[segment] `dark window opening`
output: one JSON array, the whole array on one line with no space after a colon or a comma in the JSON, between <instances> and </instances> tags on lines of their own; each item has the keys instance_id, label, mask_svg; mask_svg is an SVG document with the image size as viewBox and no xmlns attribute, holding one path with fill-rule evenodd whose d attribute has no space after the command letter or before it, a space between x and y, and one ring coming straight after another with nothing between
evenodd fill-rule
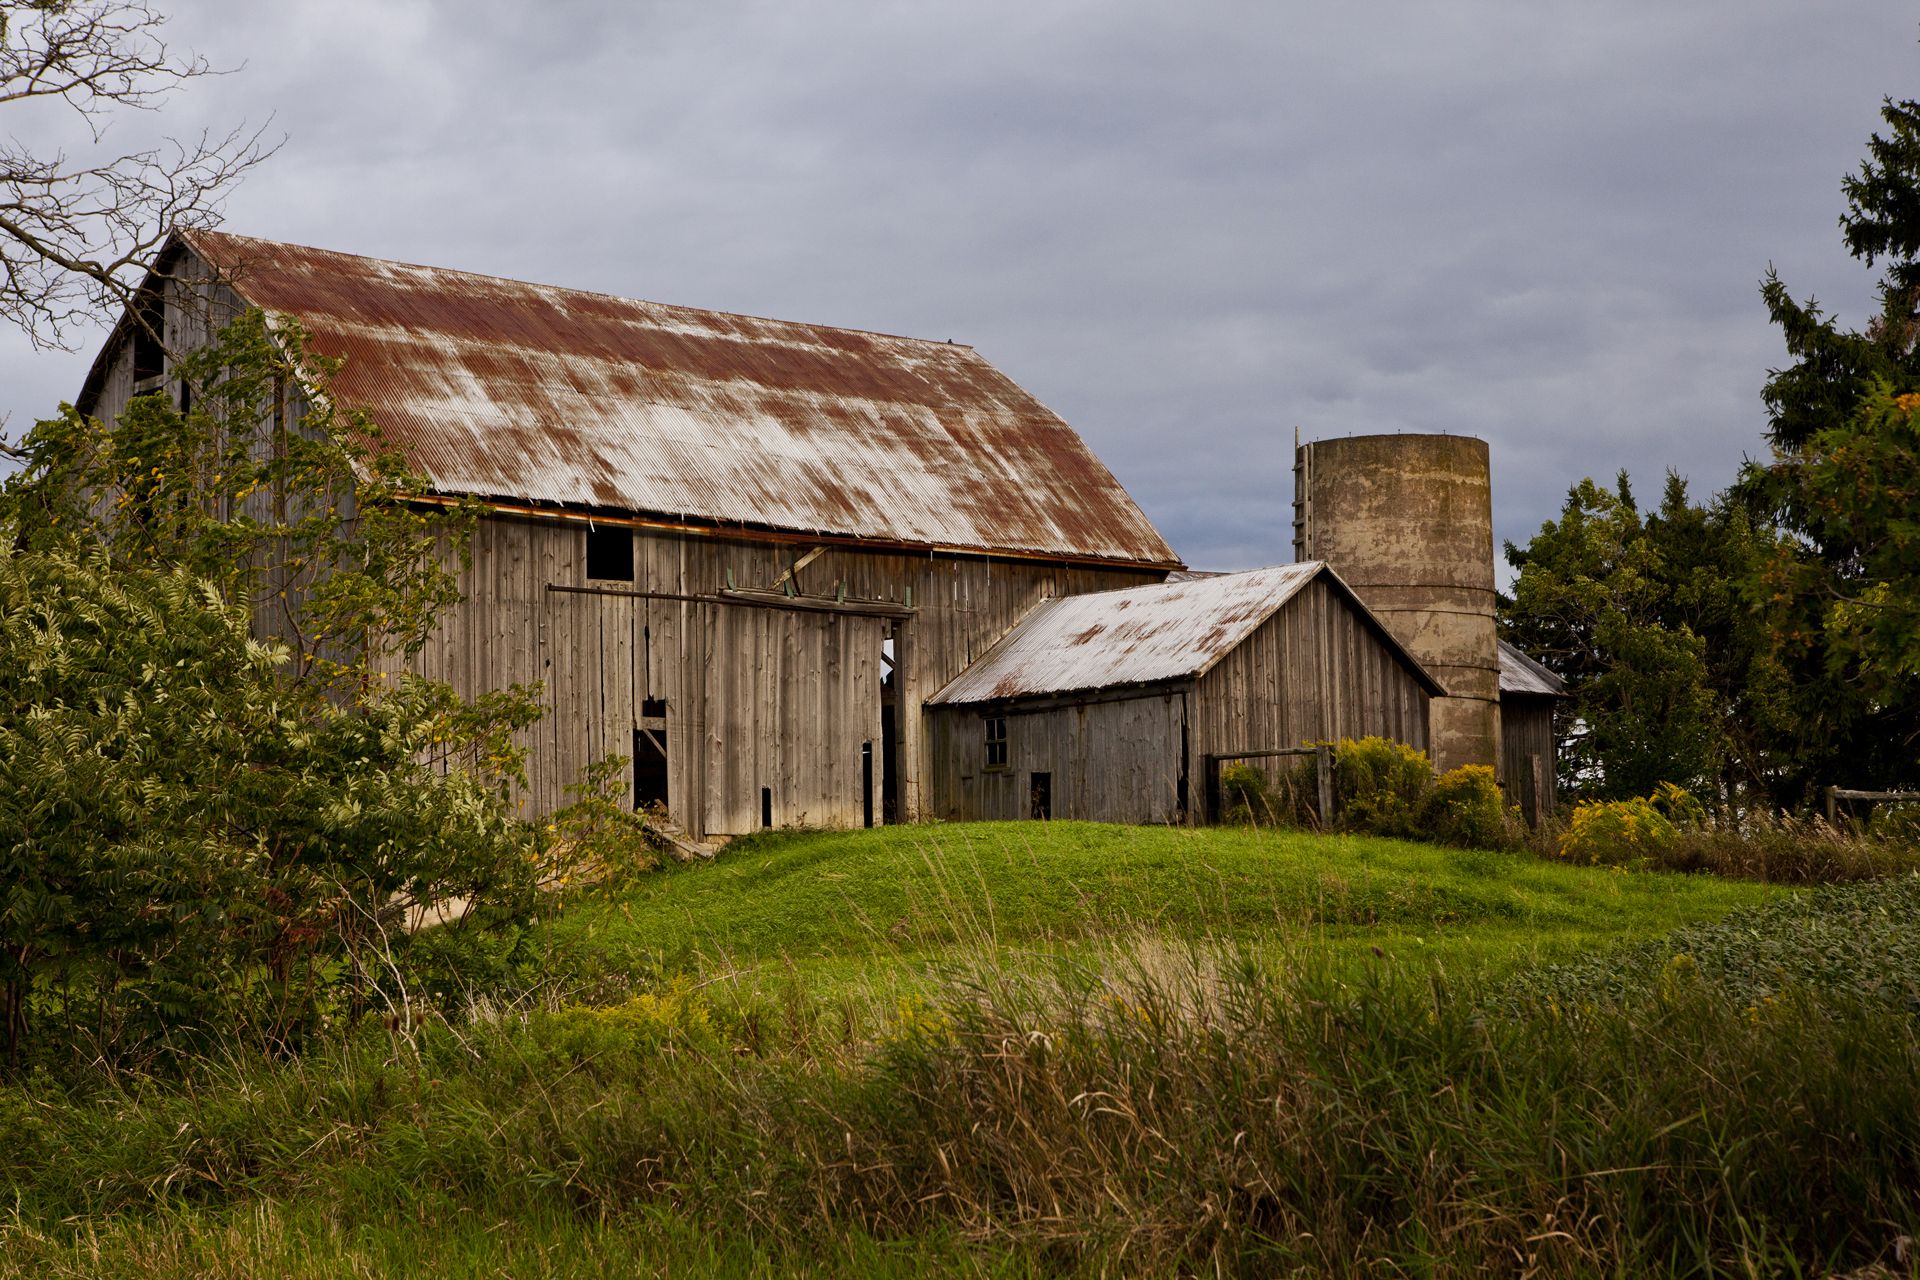
<instances>
[{"instance_id":1,"label":"dark window opening","mask_svg":"<svg viewBox=\"0 0 1920 1280\"><path fill-rule=\"evenodd\" d=\"M184 417L191 412L193 402L192 387L190 383L183 380L180 389L180 414Z\"/></svg>"},{"instance_id":2,"label":"dark window opening","mask_svg":"<svg viewBox=\"0 0 1920 1280\"><path fill-rule=\"evenodd\" d=\"M871 829L874 825L873 780L873 742L865 742L862 747L862 789L864 826Z\"/></svg>"},{"instance_id":3,"label":"dark window opening","mask_svg":"<svg viewBox=\"0 0 1920 1280\"><path fill-rule=\"evenodd\" d=\"M769 829L773 826L772 817L772 800L770 788L761 788L761 824L763 829Z\"/></svg>"},{"instance_id":4,"label":"dark window opening","mask_svg":"<svg viewBox=\"0 0 1920 1280\"><path fill-rule=\"evenodd\" d=\"M161 375L166 370L163 339L164 307L162 296L157 290L143 289L136 296L134 307L133 342L134 378L136 382Z\"/></svg>"},{"instance_id":5,"label":"dark window opening","mask_svg":"<svg viewBox=\"0 0 1920 1280\"><path fill-rule=\"evenodd\" d=\"M987 717L985 721L985 767L989 769L1003 769L1008 765L1006 719L1002 717Z\"/></svg>"},{"instance_id":6,"label":"dark window opening","mask_svg":"<svg viewBox=\"0 0 1920 1280\"><path fill-rule=\"evenodd\" d=\"M1051 816L1051 772L1035 772L1030 775L1030 815L1033 820L1049 820Z\"/></svg>"},{"instance_id":7,"label":"dark window opening","mask_svg":"<svg viewBox=\"0 0 1920 1280\"><path fill-rule=\"evenodd\" d=\"M643 718L663 718L667 715L665 699L657 698L647 698L642 701L641 714Z\"/></svg>"},{"instance_id":8,"label":"dark window opening","mask_svg":"<svg viewBox=\"0 0 1920 1280\"><path fill-rule=\"evenodd\" d=\"M606 579L632 582L634 576L633 535L631 530L623 527L602 529L595 527L589 529L587 540L587 577L591 579Z\"/></svg>"},{"instance_id":9,"label":"dark window opening","mask_svg":"<svg viewBox=\"0 0 1920 1280\"><path fill-rule=\"evenodd\" d=\"M634 808L640 811L656 804L665 809L669 806L668 761L663 730L648 728L635 730L633 746L633 792Z\"/></svg>"}]
</instances>

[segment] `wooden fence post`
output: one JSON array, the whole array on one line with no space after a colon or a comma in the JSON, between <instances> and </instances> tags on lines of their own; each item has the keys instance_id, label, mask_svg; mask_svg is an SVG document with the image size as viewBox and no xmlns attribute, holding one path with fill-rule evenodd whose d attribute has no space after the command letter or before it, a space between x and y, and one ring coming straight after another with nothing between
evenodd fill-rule
<instances>
[{"instance_id":1,"label":"wooden fence post","mask_svg":"<svg viewBox=\"0 0 1920 1280\"><path fill-rule=\"evenodd\" d=\"M1837 787L1830 785L1826 789L1826 816L1830 828L1837 828L1837 799L1836 795Z\"/></svg>"},{"instance_id":2,"label":"wooden fence post","mask_svg":"<svg viewBox=\"0 0 1920 1280\"><path fill-rule=\"evenodd\" d=\"M1315 750L1318 791L1318 807L1321 830L1331 829L1333 814L1332 751L1326 743L1316 744Z\"/></svg>"},{"instance_id":3,"label":"wooden fence post","mask_svg":"<svg viewBox=\"0 0 1920 1280\"><path fill-rule=\"evenodd\" d=\"M1527 756L1529 768L1527 779L1528 789L1526 817L1533 828L1538 829L1544 821L1545 809L1543 797L1544 785L1544 768L1541 753L1532 753Z\"/></svg>"}]
</instances>

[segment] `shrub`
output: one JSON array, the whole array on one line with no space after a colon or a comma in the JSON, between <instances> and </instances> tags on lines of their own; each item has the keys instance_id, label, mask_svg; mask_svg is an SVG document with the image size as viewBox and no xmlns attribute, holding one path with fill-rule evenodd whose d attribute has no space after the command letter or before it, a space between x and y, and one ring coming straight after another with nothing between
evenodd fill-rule
<instances>
[{"instance_id":1,"label":"shrub","mask_svg":"<svg viewBox=\"0 0 1920 1280\"><path fill-rule=\"evenodd\" d=\"M1222 770L1220 778L1220 794L1224 821L1233 825L1281 825L1295 820L1291 806L1284 797L1270 788L1264 771L1257 766L1242 761L1229 765Z\"/></svg>"},{"instance_id":2,"label":"shrub","mask_svg":"<svg viewBox=\"0 0 1920 1280\"><path fill-rule=\"evenodd\" d=\"M1342 740L1337 747L1335 768L1336 784L1345 826L1382 836L1407 837L1421 835L1421 811L1434 778L1429 756L1404 744L1373 736L1357 740Z\"/></svg>"},{"instance_id":3,"label":"shrub","mask_svg":"<svg viewBox=\"0 0 1920 1280\"><path fill-rule=\"evenodd\" d=\"M461 699L449 685L400 673L458 599L474 511L423 510L406 500L429 486L359 413L336 412L325 363L306 359L297 331L251 311L176 370L196 392L184 415L165 394L136 397L111 425L72 410L37 424L14 453L26 464L0 487L0 701L0 868L10 906L0 917L0 1055L122 1063L236 1034L278 1049L293 1047L342 1008L413 1001L401 932L408 917L453 902L490 918L526 915L534 901L535 834L515 819L510 795L526 751L512 739L541 715L537 686ZM232 429L284 410L281 446L263 451L255 431ZM318 409L292 411L283 393L299 385Z\"/></svg>"},{"instance_id":4,"label":"shrub","mask_svg":"<svg viewBox=\"0 0 1920 1280\"><path fill-rule=\"evenodd\" d=\"M1624 800L1582 803L1573 810L1568 830L1560 842L1560 854L1578 864L1636 868L1649 866L1672 852L1680 833L1649 797Z\"/></svg>"},{"instance_id":5,"label":"shrub","mask_svg":"<svg viewBox=\"0 0 1920 1280\"><path fill-rule=\"evenodd\" d=\"M1514 844L1492 767L1472 765L1454 769L1435 780L1419 810L1419 828L1430 839L1450 845L1494 849Z\"/></svg>"},{"instance_id":6,"label":"shrub","mask_svg":"<svg viewBox=\"0 0 1920 1280\"><path fill-rule=\"evenodd\" d=\"M1704 805L1688 791L1671 782L1662 782L1646 800L1679 831L1698 831L1708 826L1709 816Z\"/></svg>"},{"instance_id":7,"label":"shrub","mask_svg":"<svg viewBox=\"0 0 1920 1280\"><path fill-rule=\"evenodd\" d=\"M647 1054L684 1048L707 1051L720 1050L726 1041L707 1002L691 991L691 982L682 976L658 992L644 992L620 1004L600 1007L573 1005L549 1015L536 1017L532 1028L535 1041L575 1063L605 1055Z\"/></svg>"}]
</instances>

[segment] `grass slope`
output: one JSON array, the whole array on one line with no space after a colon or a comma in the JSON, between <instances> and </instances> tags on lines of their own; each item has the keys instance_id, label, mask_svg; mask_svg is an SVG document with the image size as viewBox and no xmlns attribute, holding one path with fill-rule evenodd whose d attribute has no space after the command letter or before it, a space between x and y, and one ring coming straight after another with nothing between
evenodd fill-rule
<instances>
[{"instance_id":1,"label":"grass slope","mask_svg":"<svg viewBox=\"0 0 1920 1280\"><path fill-rule=\"evenodd\" d=\"M896 827L866 831L769 833L738 842L714 862L649 875L614 898L577 901L552 928L556 946L597 951L614 967L664 963L703 970L794 968L825 986L985 946L1005 950L1071 945L1120 932L1163 931L1248 937L1305 930L1350 955L1378 946L1394 954L1499 972L1525 961L1564 959L1608 943L1648 937L1786 895L1776 887L1706 877L1577 868L1531 858L1368 838L1260 830L1182 829L1057 822Z\"/></svg>"}]
</instances>

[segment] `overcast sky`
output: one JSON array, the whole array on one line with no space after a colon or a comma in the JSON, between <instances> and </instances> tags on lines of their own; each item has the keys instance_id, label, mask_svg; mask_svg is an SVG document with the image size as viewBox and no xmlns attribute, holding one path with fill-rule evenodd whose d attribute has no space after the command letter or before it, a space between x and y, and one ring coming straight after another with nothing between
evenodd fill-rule
<instances>
[{"instance_id":1,"label":"overcast sky","mask_svg":"<svg viewBox=\"0 0 1920 1280\"><path fill-rule=\"evenodd\" d=\"M1649 500L1670 466L1710 493L1762 445L1761 382L1785 357L1757 296L1767 266L1855 324L1871 311L1876 273L1844 255L1839 179L1860 162L1883 95L1920 98L1920 9L1884 0L1288 2L599 2L159 0L175 42L243 72L189 87L156 120L122 122L107 142L271 119L286 146L227 203L228 230L346 251L701 307L970 343L1074 425L1191 565L1227 570L1289 561L1292 437L1447 430L1491 443L1496 536L1525 541L1580 477L1629 469ZM45 354L0 333L0 405L13 433L77 390L90 355ZM20 116L0 124L30 144L45 122Z\"/></svg>"}]
</instances>

